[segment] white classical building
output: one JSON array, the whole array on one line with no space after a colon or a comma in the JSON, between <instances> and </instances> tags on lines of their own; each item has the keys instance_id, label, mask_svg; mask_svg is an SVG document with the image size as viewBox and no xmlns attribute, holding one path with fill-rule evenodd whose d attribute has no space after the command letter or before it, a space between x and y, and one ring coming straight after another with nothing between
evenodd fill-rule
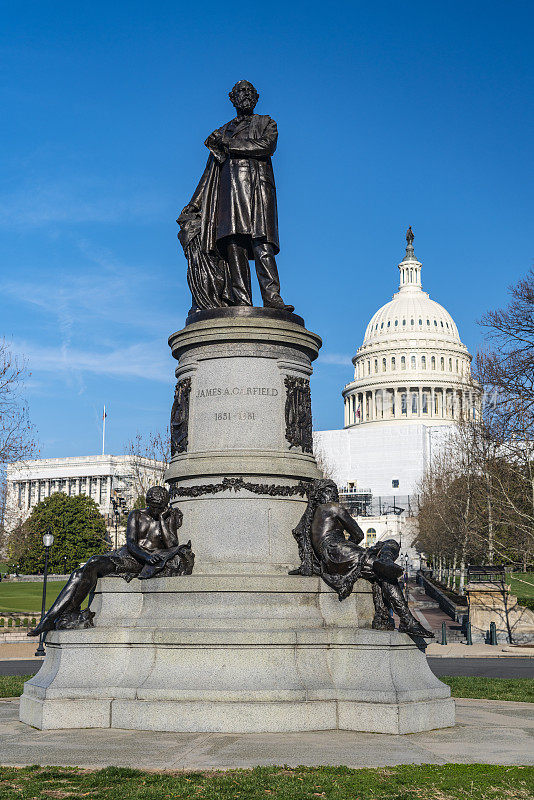
<instances>
[{"instance_id":1,"label":"white classical building","mask_svg":"<svg viewBox=\"0 0 534 800\"><path fill-rule=\"evenodd\" d=\"M442 446L457 419L477 416L480 408L480 391L471 378L471 356L460 339L457 327L450 314L422 289L421 276L422 265L415 257L411 227L407 234L406 255L398 266L400 280L399 291L373 315L367 327L363 342L353 359L354 379L343 388L344 408L344 429L318 432L314 435L316 452L325 470L338 484L345 499L364 523L368 544L394 532L404 546L399 528L413 527L409 520L413 517L419 483L435 449Z\"/></svg>"},{"instance_id":2,"label":"white classical building","mask_svg":"<svg viewBox=\"0 0 534 800\"><path fill-rule=\"evenodd\" d=\"M70 496L84 494L93 499L106 519L111 533L115 523L113 499L116 503L122 498L124 508L130 509L137 498L153 483L163 484L164 464L151 459L132 455L100 455L76 457L39 459L16 462L7 466L7 484L5 525L8 533L27 518L36 504L56 492L62 492Z\"/></svg>"}]
</instances>

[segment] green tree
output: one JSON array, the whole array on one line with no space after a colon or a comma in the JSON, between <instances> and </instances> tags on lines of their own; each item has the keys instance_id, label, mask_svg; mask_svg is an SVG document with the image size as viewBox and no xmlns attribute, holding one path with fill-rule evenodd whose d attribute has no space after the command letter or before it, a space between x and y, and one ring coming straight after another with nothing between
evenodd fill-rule
<instances>
[{"instance_id":1,"label":"green tree","mask_svg":"<svg viewBox=\"0 0 534 800\"><path fill-rule=\"evenodd\" d=\"M144 494L140 494L135 501L133 506L133 510L141 510L145 508L146 508L146 497Z\"/></svg>"},{"instance_id":2,"label":"green tree","mask_svg":"<svg viewBox=\"0 0 534 800\"><path fill-rule=\"evenodd\" d=\"M10 536L8 544L8 557L11 563L18 563L20 571L24 574L37 574L43 571L43 547L42 536L49 528L54 536L54 543L50 551L49 571L57 573L70 572L92 555L105 552L109 549L106 533L105 518L100 514L97 504L90 498L84 495L68 496L63 493L55 493L35 506L28 520Z\"/></svg>"}]
</instances>

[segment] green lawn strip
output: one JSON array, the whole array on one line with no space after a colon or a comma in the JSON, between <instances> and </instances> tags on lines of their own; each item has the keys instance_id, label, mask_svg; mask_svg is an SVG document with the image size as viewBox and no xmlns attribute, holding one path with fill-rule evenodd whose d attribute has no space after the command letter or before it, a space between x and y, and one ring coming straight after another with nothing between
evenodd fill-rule
<instances>
[{"instance_id":1,"label":"green lawn strip","mask_svg":"<svg viewBox=\"0 0 534 800\"><path fill-rule=\"evenodd\" d=\"M30 680L31 675L15 676L10 676L2 675L0 678L0 698L13 697L18 697L22 695L24 685L25 681Z\"/></svg>"},{"instance_id":2,"label":"green lawn strip","mask_svg":"<svg viewBox=\"0 0 534 800\"><path fill-rule=\"evenodd\" d=\"M37 582L16 582L2 581L0 584L0 615L12 611L17 612L40 613L41 608L43 585L41 581ZM47 583L47 608L51 605L65 584L63 581L51 581Z\"/></svg>"},{"instance_id":3,"label":"green lawn strip","mask_svg":"<svg viewBox=\"0 0 534 800\"><path fill-rule=\"evenodd\" d=\"M449 765L412 765L373 769L351 769L344 767L258 767L251 770L235 770L223 772L150 773L129 769L111 767L97 771L52 767L0 768L0 800L40 798L74 798L89 797L93 800L189 800L311 800L318 797L334 800L479 800L531 800L534 790L534 768L482 765Z\"/></svg>"},{"instance_id":4,"label":"green lawn strip","mask_svg":"<svg viewBox=\"0 0 534 800\"><path fill-rule=\"evenodd\" d=\"M451 687L452 697L501 700L523 702L534 702L534 679L521 678L515 679L485 678L468 676L446 676L439 679ZM32 676L0 676L0 697L17 697L22 694L24 682Z\"/></svg>"},{"instance_id":5,"label":"green lawn strip","mask_svg":"<svg viewBox=\"0 0 534 800\"><path fill-rule=\"evenodd\" d=\"M534 572L527 572L525 573L511 573L507 578L509 581L510 590L512 595L522 598L534 598Z\"/></svg>"},{"instance_id":6,"label":"green lawn strip","mask_svg":"<svg viewBox=\"0 0 534 800\"><path fill-rule=\"evenodd\" d=\"M534 679L525 678L511 679L491 678L467 676L441 676L440 680L450 686L453 697L500 700L522 702L534 702ZM534 671L534 658L533 660L533 673Z\"/></svg>"},{"instance_id":7,"label":"green lawn strip","mask_svg":"<svg viewBox=\"0 0 534 800\"><path fill-rule=\"evenodd\" d=\"M42 581L36 582L15 582L1 581L0 586L0 616L7 615L11 612L21 612L31 614L40 613L41 609L43 585ZM47 581L46 608L49 608L65 585L65 581ZM87 598L82 604L82 608L87 607Z\"/></svg>"}]
</instances>

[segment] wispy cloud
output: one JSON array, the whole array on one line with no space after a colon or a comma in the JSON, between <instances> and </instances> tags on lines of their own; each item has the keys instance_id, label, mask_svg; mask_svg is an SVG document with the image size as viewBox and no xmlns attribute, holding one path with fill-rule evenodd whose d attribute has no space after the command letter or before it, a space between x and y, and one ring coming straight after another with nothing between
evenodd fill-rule
<instances>
[{"instance_id":1,"label":"wispy cloud","mask_svg":"<svg viewBox=\"0 0 534 800\"><path fill-rule=\"evenodd\" d=\"M99 319L148 331L168 333L176 324L176 319L156 308L153 298L153 282L154 269L150 267L141 268L123 264L108 249L95 246L89 239L75 239L75 246L81 255L79 266L57 274L54 281L22 281L10 280L0 283L0 292L17 301L36 307L57 318L63 345L69 347L73 328L80 329L92 322ZM92 265L90 270L87 261Z\"/></svg>"},{"instance_id":2,"label":"wispy cloud","mask_svg":"<svg viewBox=\"0 0 534 800\"><path fill-rule=\"evenodd\" d=\"M349 354L329 353L320 353L320 363L325 364L344 366L348 365L352 365L352 358Z\"/></svg>"},{"instance_id":3,"label":"wispy cloud","mask_svg":"<svg viewBox=\"0 0 534 800\"><path fill-rule=\"evenodd\" d=\"M113 377L143 379L168 383L172 381L172 365L162 346L162 342L158 340L141 342L128 346L105 350L85 350L77 348L50 347L37 345L23 341L14 342L17 352L23 353L27 357L30 369L35 373L46 372L67 375L74 373L88 373Z\"/></svg>"},{"instance_id":4,"label":"wispy cloud","mask_svg":"<svg viewBox=\"0 0 534 800\"><path fill-rule=\"evenodd\" d=\"M96 187L89 182L81 181L78 187L73 188L74 180L68 185L39 183L26 186L11 193L0 194L0 226L17 228L22 227L39 227L53 224L110 223L135 220L137 222L144 220L152 220L162 214L165 204L161 199L146 193L130 192L127 186L119 193L111 187L102 184Z\"/></svg>"}]
</instances>

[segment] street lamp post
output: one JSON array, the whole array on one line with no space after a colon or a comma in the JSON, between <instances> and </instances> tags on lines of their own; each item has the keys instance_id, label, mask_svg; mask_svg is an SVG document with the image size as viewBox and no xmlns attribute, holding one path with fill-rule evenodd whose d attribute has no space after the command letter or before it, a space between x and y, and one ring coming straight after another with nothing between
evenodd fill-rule
<instances>
[{"instance_id":1,"label":"street lamp post","mask_svg":"<svg viewBox=\"0 0 534 800\"><path fill-rule=\"evenodd\" d=\"M409 597L408 588L408 568L409 558L407 553L406 553L404 558L405 564L405 572L404 579L405 589L405 593L406 601L408 602Z\"/></svg>"},{"instance_id":2,"label":"street lamp post","mask_svg":"<svg viewBox=\"0 0 534 800\"><path fill-rule=\"evenodd\" d=\"M49 550L53 543L54 537L49 528L43 536L43 542L45 549L45 556L44 567L43 582L42 605L41 620L44 618L46 609L46 588L48 569ZM39 644L34 656L45 656L45 650L43 645L45 633L41 633L39 639Z\"/></svg>"}]
</instances>

